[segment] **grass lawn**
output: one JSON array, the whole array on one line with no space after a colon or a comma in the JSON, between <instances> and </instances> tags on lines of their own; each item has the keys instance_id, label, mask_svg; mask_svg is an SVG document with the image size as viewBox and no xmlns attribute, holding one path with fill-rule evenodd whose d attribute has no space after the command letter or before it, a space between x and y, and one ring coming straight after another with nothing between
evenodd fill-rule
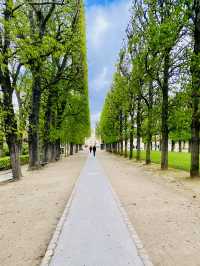
<instances>
[{"instance_id":1,"label":"grass lawn","mask_svg":"<svg viewBox=\"0 0 200 266\"><path fill-rule=\"evenodd\" d=\"M183 170L189 171L190 169L190 164L191 154L186 152L169 152L169 167L170 167ZM158 151L151 151L151 159L153 163L158 163L159 165L161 158L161 153ZM144 160L145 160L146 156L146 151L141 151L141 159ZM136 158L136 152L134 149L133 153L133 157Z\"/></svg>"}]
</instances>

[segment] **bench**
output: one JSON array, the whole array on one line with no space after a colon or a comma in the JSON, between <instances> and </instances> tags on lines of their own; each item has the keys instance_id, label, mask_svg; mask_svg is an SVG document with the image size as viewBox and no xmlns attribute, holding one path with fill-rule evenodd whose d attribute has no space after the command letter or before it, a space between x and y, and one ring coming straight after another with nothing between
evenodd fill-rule
<instances>
[{"instance_id":1,"label":"bench","mask_svg":"<svg viewBox=\"0 0 200 266\"><path fill-rule=\"evenodd\" d=\"M40 165L43 167L47 164L49 163L45 161L40 161Z\"/></svg>"}]
</instances>

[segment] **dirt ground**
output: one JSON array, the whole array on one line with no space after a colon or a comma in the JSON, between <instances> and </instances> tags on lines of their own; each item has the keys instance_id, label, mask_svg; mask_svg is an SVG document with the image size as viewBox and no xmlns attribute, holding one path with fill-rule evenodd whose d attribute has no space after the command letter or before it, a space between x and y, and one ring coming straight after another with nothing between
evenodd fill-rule
<instances>
[{"instance_id":1,"label":"dirt ground","mask_svg":"<svg viewBox=\"0 0 200 266\"><path fill-rule=\"evenodd\" d=\"M117 193L128 214L130 219L134 226L148 254L155 266L200 266L200 179L196 179L192 180L188 178L188 173L178 170L160 171L158 165L145 166L144 163L138 163L113 155L108 154L104 152L99 152L98 156L107 176L108 176L114 189Z\"/></svg>"},{"instance_id":2,"label":"dirt ground","mask_svg":"<svg viewBox=\"0 0 200 266\"><path fill-rule=\"evenodd\" d=\"M58 162L50 164L42 169L38 171L31 172L25 171L24 176L21 181L7 184L0 186L0 266L36 266L40 264L41 260L45 253L47 246L66 204L76 180L80 173L86 159L87 154L82 152L78 154L64 159Z\"/></svg>"}]
</instances>

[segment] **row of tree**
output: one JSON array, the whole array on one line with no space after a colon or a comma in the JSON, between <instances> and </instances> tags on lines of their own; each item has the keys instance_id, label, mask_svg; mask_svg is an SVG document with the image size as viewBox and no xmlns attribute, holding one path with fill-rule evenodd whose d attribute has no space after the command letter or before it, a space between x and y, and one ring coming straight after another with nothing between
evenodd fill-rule
<instances>
[{"instance_id":1,"label":"row of tree","mask_svg":"<svg viewBox=\"0 0 200 266\"><path fill-rule=\"evenodd\" d=\"M29 1L23 0L5 0L0 2L0 103L1 137L3 132L9 149L13 174L13 178L17 179L21 177L20 160L20 152L23 139L27 139L29 147L29 169L35 169L39 168L42 160L46 162L59 159L61 143L82 144L85 138L90 132L88 93L87 66L84 6L82 0L50 0L52 1L38 0Z\"/></svg>"},{"instance_id":2,"label":"row of tree","mask_svg":"<svg viewBox=\"0 0 200 266\"><path fill-rule=\"evenodd\" d=\"M167 0L156 1L152 0L134 0L132 4L131 19L126 31L126 39L120 52L116 72L114 75L112 86L106 97L103 109L97 131L101 136L103 141L111 146L114 150L118 147L123 154L123 143L125 143L125 156L127 156L127 144L129 139L130 145L130 151L129 155L132 159L134 137L137 137L137 159L140 160L140 142L142 137L146 145L146 163L151 163L151 144L154 138L161 140L161 169L168 169L168 144L170 139L172 143L172 150L176 141L188 141L190 145L191 157L191 176L199 176L199 143L200 111L199 107L200 85L200 0L185 1Z\"/></svg>"}]
</instances>

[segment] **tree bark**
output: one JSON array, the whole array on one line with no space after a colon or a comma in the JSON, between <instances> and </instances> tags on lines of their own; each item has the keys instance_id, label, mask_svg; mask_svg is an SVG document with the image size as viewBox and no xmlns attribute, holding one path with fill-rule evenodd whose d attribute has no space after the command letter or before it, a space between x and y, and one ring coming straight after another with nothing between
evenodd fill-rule
<instances>
[{"instance_id":1,"label":"tree bark","mask_svg":"<svg viewBox=\"0 0 200 266\"><path fill-rule=\"evenodd\" d=\"M67 157L67 143L65 141L64 150L64 157Z\"/></svg>"},{"instance_id":2,"label":"tree bark","mask_svg":"<svg viewBox=\"0 0 200 266\"><path fill-rule=\"evenodd\" d=\"M136 123L137 121L137 147L136 160L140 160L141 148L141 98L142 97L138 96L137 103L137 116L136 121L137 119Z\"/></svg>"},{"instance_id":3,"label":"tree bark","mask_svg":"<svg viewBox=\"0 0 200 266\"><path fill-rule=\"evenodd\" d=\"M49 143L45 143L44 148L44 160L45 162L49 162L51 158L51 152L52 152L51 148L51 144L48 142Z\"/></svg>"},{"instance_id":4,"label":"tree bark","mask_svg":"<svg viewBox=\"0 0 200 266\"><path fill-rule=\"evenodd\" d=\"M192 152L191 151L191 140L189 140L188 143L188 153Z\"/></svg>"},{"instance_id":5,"label":"tree bark","mask_svg":"<svg viewBox=\"0 0 200 266\"><path fill-rule=\"evenodd\" d=\"M132 109L130 113L131 118L130 133L129 142L130 140L130 148L129 155L129 159L132 159L133 157L133 150L134 134L134 112Z\"/></svg>"},{"instance_id":6,"label":"tree bark","mask_svg":"<svg viewBox=\"0 0 200 266\"><path fill-rule=\"evenodd\" d=\"M9 24L12 17L13 16L12 11L12 6L10 1L5 1L5 9L2 14L4 15L5 24L4 25L4 29L1 36L4 40L0 40L3 42L3 47L0 48L3 49L2 63L3 67L0 64L0 83L3 95L3 116L5 133L6 141L9 149L12 171L13 179L18 181L22 175L21 170L19 153L18 144L18 130L17 121L14 110L12 99L14 88L12 87L10 75L9 70L9 60L8 58L10 51L9 52L11 42L10 39L10 29Z\"/></svg>"},{"instance_id":7,"label":"tree bark","mask_svg":"<svg viewBox=\"0 0 200 266\"><path fill-rule=\"evenodd\" d=\"M153 87L152 82L150 82L148 92L148 114L147 131L147 139L146 156L146 164L150 164L151 162L151 155L152 139L152 116L153 100Z\"/></svg>"},{"instance_id":8,"label":"tree bark","mask_svg":"<svg viewBox=\"0 0 200 266\"><path fill-rule=\"evenodd\" d=\"M169 82L169 76L170 56L170 52L168 51L167 50L164 59L164 73L162 91L162 123L161 130L162 136L161 155L161 169L163 170L168 169L168 104Z\"/></svg>"},{"instance_id":9,"label":"tree bark","mask_svg":"<svg viewBox=\"0 0 200 266\"><path fill-rule=\"evenodd\" d=\"M75 153L78 153L79 148L78 150L78 144L76 144L75 147Z\"/></svg>"},{"instance_id":10,"label":"tree bark","mask_svg":"<svg viewBox=\"0 0 200 266\"><path fill-rule=\"evenodd\" d=\"M162 139L160 135L159 144L159 151L163 150L162 149Z\"/></svg>"},{"instance_id":11,"label":"tree bark","mask_svg":"<svg viewBox=\"0 0 200 266\"><path fill-rule=\"evenodd\" d=\"M41 88L41 78L40 67L38 66L33 68L32 73L33 82L32 89L31 112L30 110L29 121L28 139L29 147L29 169L33 169L31 170L37 169L40 167L39 148L39 120L40 108Z\"/></svg>"},{"instance_id":12,"label":"tree bark","mask_svg":"<svg viewBox=\"0 0 200 266\"><path fill-rule=\"evenodd\" d=\"M175 141L173 139L171 142L171 151L174 152L175 148Z\"/></svg>"},{"instance_id":13,"label":"tree bark","mask_svg":"<svg viewBox=\"0 0 200 266\"><path fill-rule=\"evenodd\" d=\"M55 157L56 161L60 160L61 154L60 140L61 139L56 139L55 145L56 151L56 159Z\"/></svg>"},{"instance_id":14,"label":"tree bark","mask_svg":"<svg viewBox=\"0 0 200 266\"><path fill-rule=\"evenodd\" d=\"M83 149L82 144L79 144L79 151L82 151Z\"/></svg>"},{"instance_id":15,"label":"tree bark","mask_svg":"<svg viewBox=\"0 0 200 266\"><path fill-rule=\"evenodd\" d=\"M120 113L120 117L119 115L120 125L120 154L122 157L123 153L123 114L121 110Z\"/></svg>"},{"instance_id":16,"label":"tree bark","mask_svg":"<svg viewBox=\"0 0 200 266\"><path fill-rule=\"evenodd\" d=\"M125 148L124 152L124 156L126 159L128 155L128 151L127 147L128 143L127 130L127 116L125 113L124 120L124 133L125 131L124 136L125 134L124 139Z\"/></svg>"},{"instance_id":17,"label":"tree bark","mask_svg":"<svg viewBox=\"0 0 200 266\"><path fill-rule=\"evenodd\" d=\"M125 146L124 157L127 158L128 156L128 140L126 136L125 140L125 144L124 142Z\"/></svg>"},{"instance_id":18,"label":"tree bark","mask_svg":"<svg viewBox=\"0 0 200 266\"><path fill-rule=\"evenodd\" d=\"M179 152L182 152L182 141L180 140L178 141L179 147Z\"/></svg>"},{"instance_id":19,"label":"tree bark","mask_svg":"<svg viewBox=\"0 0 200 266\"><path fill-rule=\"evenodd\" d=\"M154 137L154 141L155 151L157 150L157 143L156 134Z\"/></svg>"},{"instance_id":20,"label":"tree bark","mask_svg":"<svg viewBox=\"0 0 200 266\"><path fill-rule=\"evenodd\" d=\"M200 26L199 28L200 22L200 1L198 0L194 2L193 10L194 18L193 17L194 25L194 47L193 54L191 62L192 86L192 113L191 134L191 161L190 176L193 177L199 176L199 144L200 122L200 113L199 106L200 100L199 102L200 92L200 68L199 64L200 48Z\"/></svg>"},{"instance_id":21,"label":"tree bark","mask_svg":"<svg viewBox=\"0 0 200 266\"><path fill-rule=\"evenodd\" d=\"M186 141L184 139L183 144L183 150L185 150Z\"/></svg>"},{"instance_id":22,"label":"tree bark","mask_svg":"<svg viewBox=\"0 0 200 266\"><path fill-rule=\"evenodd\" d=\"M51 151L51 155L50 160L52 162L56 161L56 157L57 153L56 148L56 144L57 143L54 142L50 143L50 145L51 149L50 147Z\"/></svg>"},{"instance_id":23,"label":"tree bark","mask_svg":"<svg viewBox=\"0 0 200 266\"><path fill-rule=\"evenodd\" d=\"M3 139L4 138L0 139L0 157L4 156L3 155Z\"/></svg>"},{"instance_id":24,"label":"tree bark","mask_svg":"<svg viewBox=\"0 0 200 266\"><path fill-rule=\"evenodd\" d=\"M74 146L72 142L70 142L70 155L73 155L74 150L73 147Z\"/></svg>"},{"instance_id":25,"label":"tree bark","mask_svg":"<svg viewBox=\"0 0 200 266\"><path fill-rule=\"evenodd\" d=\"M12 94L11 90L9 91L3 85L2 87L3 95L3 99L4 119L5 131L6 141L9 149L11 164L13 179L18 180L22 175L20 163L19 148L18 144L17 127L17 122L15 118L14 110L12 102Z\"/></svg>"},{"instance_id":26,"label":"tree bark","mask_svg":"<svg viewBox=\"0 0 200 266\"><path fill-rule=\"evenodd\" d=\"M119 148L119 144L118 140L116 144L117 146L117 154L119 154L120 149Z\"/></svg>"}]
</instances>

